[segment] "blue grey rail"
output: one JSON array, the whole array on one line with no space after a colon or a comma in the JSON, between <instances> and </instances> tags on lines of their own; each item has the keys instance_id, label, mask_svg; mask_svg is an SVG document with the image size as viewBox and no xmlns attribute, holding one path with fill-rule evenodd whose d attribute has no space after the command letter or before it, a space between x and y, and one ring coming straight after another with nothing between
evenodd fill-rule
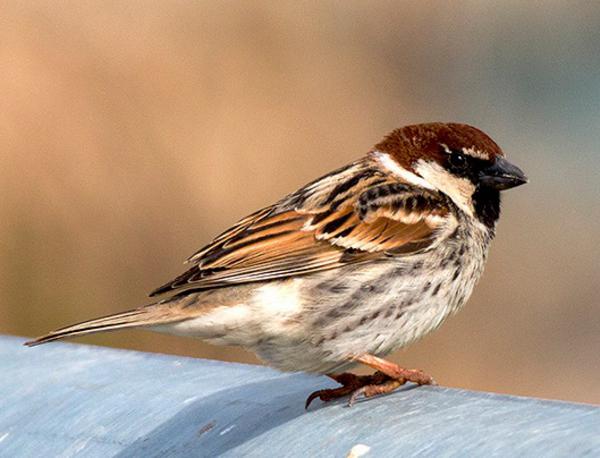
<instances>
[{"instance_id":1,"label":"blue grey rail","mask_svg":"<svg viewBox=\"0 0 600 458\"><path fill-rule=\"evenodd\" d=\"M339 457L356 456L375 457L415 456L600 456L600 407L435 387L407 387L393 394L360 402L349 409L343 401L324 406L317 400L306 412L303 403L311 391L336 384L326 378L304 374L285 374L263 367L55 342L35 349L23 347L23 338L0 336L0 457L69 456L86 457L186 457L241 456Z\"/></svg>"}]
</instances>

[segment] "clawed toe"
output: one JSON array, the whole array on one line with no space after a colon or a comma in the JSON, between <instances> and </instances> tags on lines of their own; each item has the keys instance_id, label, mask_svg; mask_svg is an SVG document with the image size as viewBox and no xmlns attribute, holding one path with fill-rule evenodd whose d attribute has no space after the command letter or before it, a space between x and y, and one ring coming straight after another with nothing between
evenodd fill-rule
<instances>
[{"instance_id":1,"label":"clawed toe","mask_svg":"<svg viewBox=\"0 0 600 458\"><path fill-rule=\"evenodd\" d=\"M318 398L325 403L348 395L355 391L358 388L368 383L365 379L371 376L360 376L350 373L343 373L339 374L328 374L329 377L342 385L342 387L330 389L317 390L309 395L305 403L305 409L307 409L314 400Z\"/></svg>"},{"instance_id":2,"label":"clawed toe","mask_svg":"<svg viewBox=\"0 0 600 458\"><path fill-rule=\"evenodd\" d=\"M405 381L401 380L389 380L385 382L377 385L368 385L360 388L356 390L352 393L348 402L348 406L352 406L361 395L367 398L371 397L376 395L389 393L405 383Z\"/></svg>"},{"instance_id":3,"label":"clawed toe","mask_svg":"<svg viewBox=\"0 0 600 458\"><path fill-rule=\"evenodd\" d=\"M330 389L325 389L316 391L310 394L306 400L305 405L306 410L314 400L318 398L323 402L327 402L346 396L352 392L345 387Z\"/></svg>"},{"instance_id":4,"label":"clawed toe","mask_svg":"<svg viewBox=\"0 0 600 458\"><path fill-rule=\"evenodd\" d=\"M344 386L338 388L318 390L309 395L305 403L306 410L314 400L318 398L324 402L328 402L350 395L352 403L354 399L362 394L368 397L376 394L376 387L384 386L387 383L396 383L396 387L400 385L399 381L391 380L390 377L379 371L371 375L359 376L351 373L333 374L329 374L328 376Z\"/></svg>"},{"instance_id":5,"label":"clawed toe","mask_svg":"<svg viewBox=\"0 0 600 458\"><path fill-rule=\"evenodd\" d=\"M318 390L310 394L306 401L305 406L306 410L314 400L318 398L323 402L327 402L350 395L348 405L352 406L361 395L367 398L374 396L388 393L409 382L419 385L437 385L433 378L420 370L406 369L400 367L392 363L374 357L370 357L371 359L364 358L364 362L368 361L372 367L380 369L372 375L360 376L351 373L329 374L328 376L343 386L338 388Z\"/></svg>"}]
</instances>

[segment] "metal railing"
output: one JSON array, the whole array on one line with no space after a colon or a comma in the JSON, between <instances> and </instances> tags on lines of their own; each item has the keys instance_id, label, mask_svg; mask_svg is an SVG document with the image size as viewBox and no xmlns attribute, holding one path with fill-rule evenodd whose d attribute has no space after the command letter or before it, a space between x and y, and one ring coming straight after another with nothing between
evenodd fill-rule
<instances>
[{"instance_id":1,"label":"metal railing","mask_svg":"<svg viewBox=\"0 0 600 458\"><path fill-rule=\"evenodd\" d=\"M334 383L326 378L302 374L285 374L263 367L119 350L65 343L55 343L33 349L23 347L21 338L0 335L0 457L61 457L246 456L344 457L349 456L395 457L402 456L600 456L600 407L435 387L404 388L390 395L359 402L349 409L344 402L325 405L315 402L307 412L303 408L308 393Z\"/></svg>"}]
</instances>

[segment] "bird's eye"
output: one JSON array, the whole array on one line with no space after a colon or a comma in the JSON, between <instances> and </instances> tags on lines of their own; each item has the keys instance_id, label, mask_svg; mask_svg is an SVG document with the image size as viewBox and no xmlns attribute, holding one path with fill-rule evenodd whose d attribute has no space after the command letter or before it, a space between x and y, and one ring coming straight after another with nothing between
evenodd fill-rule
<instances>
[{"instance_id":1,"label":"bird's eye","mask_svg":"<svg viewBox=\"0 0 600 458\"><path fill-rule=\"evenodd\" d=\"M461 169L465 168L467 164L467 160L464 154L463 154L459 152L455 151L451 153L449 157L449 161L450 165L457 169Z\"/></svg>"}]
</instances>

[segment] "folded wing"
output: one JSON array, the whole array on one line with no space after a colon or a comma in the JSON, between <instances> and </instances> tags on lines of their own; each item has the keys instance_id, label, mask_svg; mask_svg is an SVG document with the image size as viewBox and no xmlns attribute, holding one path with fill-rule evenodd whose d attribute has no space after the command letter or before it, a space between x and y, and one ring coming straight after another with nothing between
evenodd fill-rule
<instances>
[{"instance_id":1,"label":"folded wing","mask_svg":"<svg viewBox=\"0 0 600 458\"><path fill-rule=\"evenodd\" d=\"M189 259L193 266L177 278L154 291L152 295L189 289L205 289L282 278L335 268L351 263L368 262L386 256L411 254L428 248L434 243L440 228L446 226L451 215L443 197L436 193L399 182L397 178L384 175L381 171L365 161L354 163L312 183L274 205L258 211L242 220L219 236Z\"/></svg>"}]
</instances>

